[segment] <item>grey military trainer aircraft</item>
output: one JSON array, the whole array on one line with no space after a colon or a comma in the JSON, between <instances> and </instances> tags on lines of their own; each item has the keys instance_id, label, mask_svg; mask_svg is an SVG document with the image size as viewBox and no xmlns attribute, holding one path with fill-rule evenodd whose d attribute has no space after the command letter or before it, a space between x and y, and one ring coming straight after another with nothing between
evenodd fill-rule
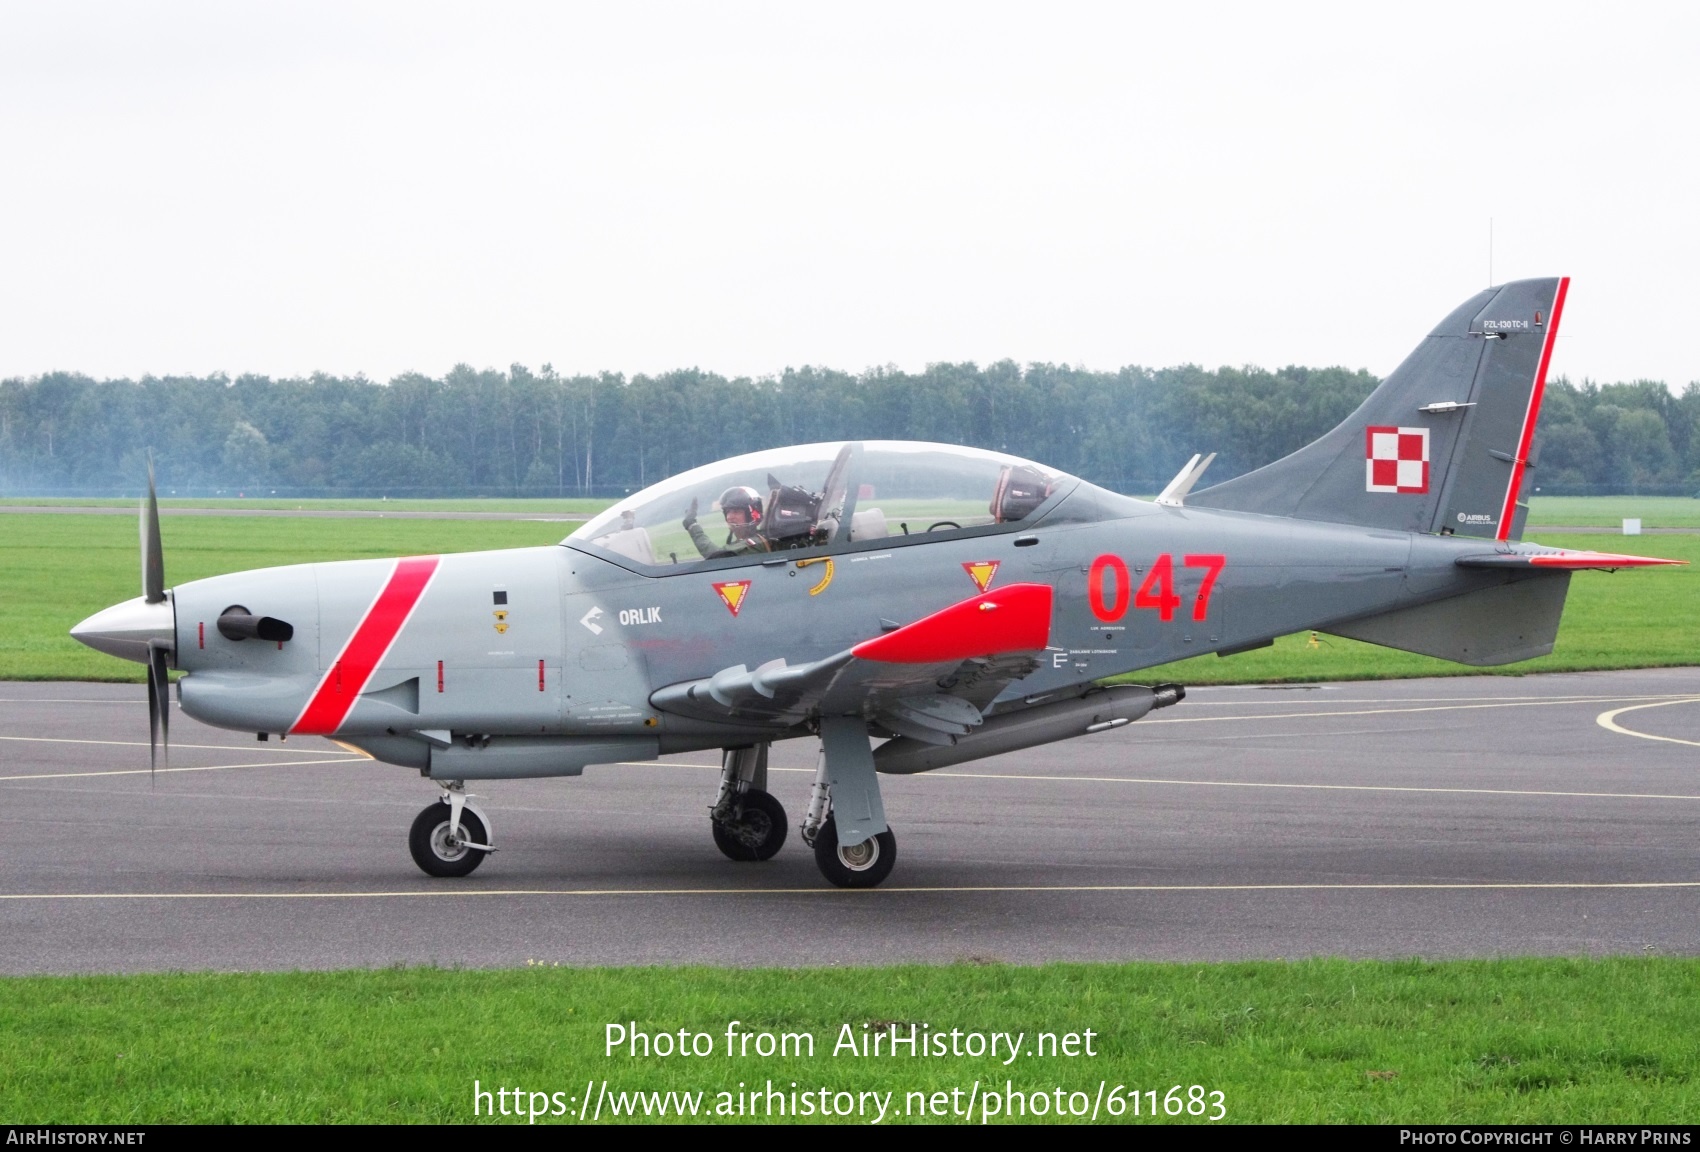
<instances>
[{"instance_id":1,"label":"grey military trainer aircraft","mask_svg":"<svg viewBox=\"0 0 1700 1152\"><path fill-rule=\"evenodd\" d=\"M897 846L881 800L879 774L918 772L1113 729L1184 698L1181 686L1099 683L1185 656L1251 650L1307 628L1480 666L1523 660L1552 650L1571 571L1666 563L1655 559L1548 548L1520 542L1535 462L1537 417L1568 281L1541 278L1484 290L1453 310L1355 412L1321 439L1263 468L1193 494L1207 461L1195 457L1154 502L1128 498L1035 463L972 448L900 441L817 444L754 453L680 474L625 499L553 547L299 565L228 574L166 589L152 479L142 518L144 595L85 619L71 635L101 651L148 664L154 737L168 727L168 668L178 668L182 711L208 724L259 734L323 735L425 776L442 790L413 823L409 846L418 865L434 877L467 875L494 849L489 815L466 801L467 780L580 775L585 767L719 748L724 766L709 822L715 844L734 861L766 860L786 841L787 816L767 787L767 750L774 740L818 738L821 757L800 832L830 883L869 888L891 873Z\"/></svg>"}]
</instances>

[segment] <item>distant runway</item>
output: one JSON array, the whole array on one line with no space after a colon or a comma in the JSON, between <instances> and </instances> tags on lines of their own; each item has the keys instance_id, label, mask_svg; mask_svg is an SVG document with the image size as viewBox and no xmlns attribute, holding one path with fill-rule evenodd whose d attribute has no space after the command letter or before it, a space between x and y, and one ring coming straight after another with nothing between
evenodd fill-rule
<instances>
[{"instance_id":1,"label":"distant runway","mask_svg":"<svg viewBox=\"0 0 1700 1152\"><path fill-rule=\"evenodd\" d=\"M161 506L161 516L259 517L390 519L554 521L575 523L588 521L592 516L582 513L551 512L546 510L514 512L322 509L284 509L221 507L202 508ZM16 506L0 505L0 513L17 514L120 515L134 518L138 513L137 506Z\"/></svg>"},{"instance_id":2,"label":"distant runway","mask_svg":"<svg viewBox=\"0 0 1700 1152\"><path fill-rule=\"evenodd\" d=\"M408 824L436 792L410 771L355 759L323 739L262 743L174 717L172 766L149 785L144 689L109 685L0 683L0 965L4 973L324 968L382 965L664 964L825 965L988 959L1012 961L1357 956L1700 953L1700 668L1193 691L1186 702L1117 731L921 776L884 780L900 860L888 885L867 893L828 888L795 832L812 776L812 742L776 746L773 789L791 813L792 837L771 863L734 865L711 846L706 815L718 772L711 753L647 765L592 768L580 779L478 785L500 851L465 881L431 881L414 868L405 845Z\"/></svg>"}]
</instances>

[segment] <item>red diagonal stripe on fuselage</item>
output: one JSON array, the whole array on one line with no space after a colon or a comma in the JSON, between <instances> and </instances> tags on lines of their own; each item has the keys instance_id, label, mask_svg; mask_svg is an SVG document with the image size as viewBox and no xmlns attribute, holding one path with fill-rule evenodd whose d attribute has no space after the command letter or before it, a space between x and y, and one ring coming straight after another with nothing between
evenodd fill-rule
<instances>
[{"instance_id":1,"label":"red diagonal stripe on fuselage","mask_svg":"<svg viewBox=\"0 0 1700 1152\"><path fill-rule=\"evenodd\" d=\"M414 609L439 566L439 556L399 559L393 572L322 679L315 693L290 731L294 734L332 734L339 728Z\"/></svg>"}]
</instances>

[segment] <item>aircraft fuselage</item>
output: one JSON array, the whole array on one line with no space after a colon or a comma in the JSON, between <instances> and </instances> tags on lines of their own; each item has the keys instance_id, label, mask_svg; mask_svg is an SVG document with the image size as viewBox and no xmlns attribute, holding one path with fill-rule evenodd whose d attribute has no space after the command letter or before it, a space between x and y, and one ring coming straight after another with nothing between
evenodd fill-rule
<instances>
[{"instance_id":1,"label":"aircraft fuselage","mask_svg":"<svg viewBox=\"0 0 1700 1152\"><path fill-rule=\"evenodd\" d=\"M1239 649L1300 629L1317 628L1506 581L1502 574L1460 570L1453 561L1480 542L1140 502L1083 487L1070 500L1096 500L1105 518L960 540L903 536L798 559L783 552L725 561L710 569L650 577L573 547L556 546L393 560L359 560L264 569L195 581L175 588L176 666L190 673L179 687L184 711L208 724L259 732L322 734L351 739L381 758L423 768L432 743L495 735L558 744L605 742L624 760L725 745L750 736L733 725L669 716L649 703L655 690L742 663L754 667L779 656L794 665L820 659L975 594L1015 583L1049 584L1056 592L1049 645L1035 671L1008 688L988 712L1188 656ZM220 616L235 606L289 621L295 633L288 642L226 639L217 628Z\"/></svg>"}]
</instances>

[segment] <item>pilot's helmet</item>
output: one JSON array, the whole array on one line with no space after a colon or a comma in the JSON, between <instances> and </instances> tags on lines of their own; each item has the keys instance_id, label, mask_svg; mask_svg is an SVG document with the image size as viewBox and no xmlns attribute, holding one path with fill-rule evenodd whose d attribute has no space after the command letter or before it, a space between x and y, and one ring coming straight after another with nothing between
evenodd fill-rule
<instances>
[{"instance_id":1,"label":"pilot's helmet","mask_svg":"<svg viewBox=\"0 0 1700 1152\"><path fill-rule=\"evenodd\" d=\"M762 497L755 489L745 486L734 486L721 493L719 504L723 514L732 509L741 509L745 512L747 523L758 526L762 518Z\"/></svg>"}]
</instances>

